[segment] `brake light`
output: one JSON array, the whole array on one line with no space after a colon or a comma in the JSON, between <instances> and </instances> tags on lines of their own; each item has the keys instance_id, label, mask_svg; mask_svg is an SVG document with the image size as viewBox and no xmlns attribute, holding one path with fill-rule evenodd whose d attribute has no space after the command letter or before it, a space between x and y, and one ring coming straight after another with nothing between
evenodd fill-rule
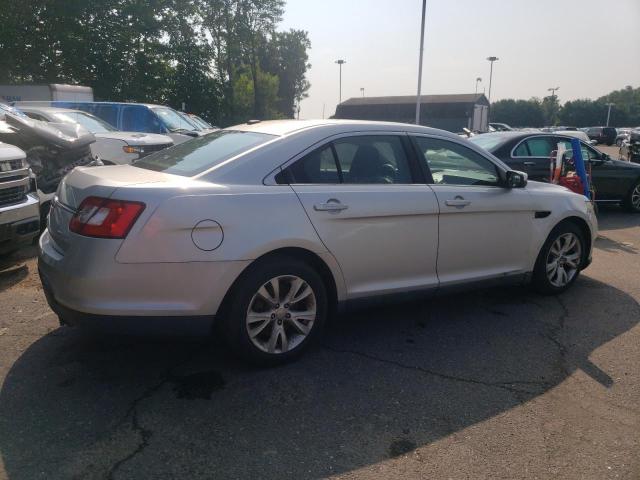
<instances>
[{"instance_id":1,"label":"brake light","mask_svg":"<svg viewBox=\"0 0 640 480\"><path fill-rule=\"evenodd\" d=\"M94 197L87 197L82 202L70 222L69 227L70 231L85 236L103 238L124 239L145 207L144 203Z\"/></svg>"}]
</instances>

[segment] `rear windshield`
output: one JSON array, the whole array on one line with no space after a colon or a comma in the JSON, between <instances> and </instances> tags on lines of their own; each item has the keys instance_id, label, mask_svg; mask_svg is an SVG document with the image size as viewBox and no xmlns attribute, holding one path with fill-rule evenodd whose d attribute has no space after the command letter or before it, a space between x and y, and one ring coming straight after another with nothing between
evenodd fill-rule
<instances>
[{"instance_id":1,"label":"rear windshield","mask_svg":"<svg viewBox=\"0 0 640 480\"><path fill-rule=\"evenodd\" d=\"M276 138L276 136L261 133L226 130L222 130L201 137L190 140L178 145L158 152L135 162L134 166L150 170L185 176L193 176L203 172L231 158Z\"/></svg>"},{"instance_id":2,"label":"rear windshield","mask_svg":"<svg viewBox=\"0 0 640 480\"><path fill-rule=\"evenodd\" d=\"M472 142L490 152L495 151L497 147L506 142L508 138L501 134L493 135L495 134L479 134L481 135L476 135L468 139Z\"/></svg>"}]
</instances>

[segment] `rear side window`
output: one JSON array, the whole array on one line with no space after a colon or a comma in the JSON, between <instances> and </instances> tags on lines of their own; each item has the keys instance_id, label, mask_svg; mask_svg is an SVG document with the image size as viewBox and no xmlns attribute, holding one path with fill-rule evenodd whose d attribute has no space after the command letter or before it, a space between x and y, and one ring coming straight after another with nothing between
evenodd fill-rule
<instances>
[{"instance_id":1,"label":"rear side window","mask_svg":"<svg viewBox=\"0 0 640 480\"><path fill-rule=\"evenodd\" d=\"M413 183L408 159L401 138L396 136L377 135L375 136L356 136L342 138L320 148L300 159L285 170L286 174L278 177L279 183L314 184L340 183L347 184L409 184Z\"/></svg>"},{"instance_id":2,"label":"rear side window","mask_svg":"<svg viewBox=\"0 0 640 480\"><path fill-rule=\"evenodd\" d=\"M222 130L205 136L193 139L173 147L163 150L137 161L133 165L140 168L184 176L193 176L203 172L229 159L276 138L276 136L261 133L226 130Z\"/></svg>"}]
</instances>

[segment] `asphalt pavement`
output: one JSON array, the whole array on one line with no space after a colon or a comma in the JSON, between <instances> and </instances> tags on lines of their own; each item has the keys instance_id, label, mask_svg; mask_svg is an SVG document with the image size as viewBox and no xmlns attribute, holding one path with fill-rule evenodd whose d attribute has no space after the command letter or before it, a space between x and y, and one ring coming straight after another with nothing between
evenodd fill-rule
<instances>
[{"instance_id":1,"label":"asphalt pavement","mask_svg":"<svg viewBox=\"0 0 640 480\"><path fill-rule=\"evenodd\" d=\"M188 340L96 337L68 327L59 327L42 294L32 249L0 262L0 478L14 480L50 479L271 478L486 479L640 479L640 217L612 207L600 211L601 235L596 244L593 264L570 291L559 297L543 297L523 288L491 289L365 311L332 320L322 343L294 364L270 369L254 369L239 363L220 343Z\"/></svg>"}]
</instances>

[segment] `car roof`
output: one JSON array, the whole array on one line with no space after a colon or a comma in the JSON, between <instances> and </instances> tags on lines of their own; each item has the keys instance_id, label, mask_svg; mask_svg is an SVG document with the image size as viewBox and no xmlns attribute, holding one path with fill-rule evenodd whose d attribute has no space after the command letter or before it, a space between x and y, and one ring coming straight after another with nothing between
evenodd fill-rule
<instances>
[{"instance_id":1,"label":"car roof","mask_svg":"<svg viewBox=\"0 0 640 480\"><path fill-rule=\"evenodd\" d=\"M85 114L86 112L80 110L65 108L57 107L35 106L23 105L25 106L19 105L17 108L25 112L30 111L36 112L51 113L81 113Z\"/></svg>"},{"instance_id":2,"label":"car roof","mask_svg":"<svg viewBox=\"0 0 640 480\"><path fill-rule=\"evenodd\" d=\"M457 135L443 130L411 124L407 124L390 122L366 121L356 120L328 120L319 119L315 120L288 120L254 121L229 127L228 130L234 130L261 133L279 136L285 136L305 130L314 129L334 129L339 128L341 132L376 131L385 131L394 132L403 131L435 135L458 139Z\"/></svg>"}]
</instances>

